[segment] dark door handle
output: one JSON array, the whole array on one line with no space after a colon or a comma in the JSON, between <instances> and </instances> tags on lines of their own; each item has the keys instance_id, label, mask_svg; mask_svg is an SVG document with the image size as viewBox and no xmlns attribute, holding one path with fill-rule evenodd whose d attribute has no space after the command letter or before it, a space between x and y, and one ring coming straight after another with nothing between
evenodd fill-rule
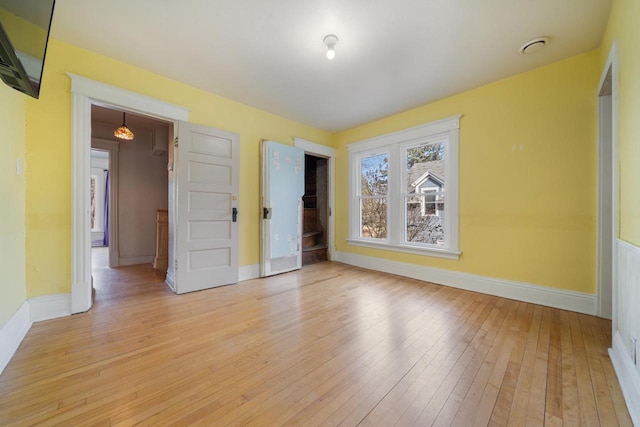
<instances>
[{"instance_id":1,"label":"dark door handle","mask_svg":"<svg viewBox=\"0 0 640 427\"><path fill-rule=\"evenodd\" d=\"M232 208L232 222L237 222L238 210L239 209L235 208L236 207Z\"/></svg>"}]
</instances>

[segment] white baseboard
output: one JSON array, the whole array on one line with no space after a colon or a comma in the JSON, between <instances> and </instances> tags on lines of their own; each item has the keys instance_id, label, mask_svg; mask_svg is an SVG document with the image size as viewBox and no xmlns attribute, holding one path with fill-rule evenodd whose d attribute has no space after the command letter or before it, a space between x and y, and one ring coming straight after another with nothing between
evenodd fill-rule
<instances>
[{"instance_id":1,"label":"white baseboard","mask_svg":"<svg viewBox=\"0 0 640 427\"><path fill-rule=\"evenodd\" d=\"M521 301L593 315L597 314L597 302L596 295L573 291L564 290L538 285L465 273L431 267L422 266L343 252L337 252L337 261L360 267L399 275L429 282Z\"/></svg>"},{"instance_id":2,"label":"white baseboard","mask_svg":"<svg viewBox=\"0 0 640 427\"><path fill-rule=\"evenodd\" d=\"M631 359L627 354L623 340L619 333L616 333L613 338L613 345L609 352L610 357L624 396L630 415L635 426L640 426L640 376L634 366Z\"/></svg>"},{"instance_id":3,"label":"white baseboard","mask_svg":"<svg viewBox=\"0 0 640 427\"><path fill-rule=\"evenodd\" d=\"M175 281L172 269L168 269L165 278L165 282L170 288L174 293L175 291L175 287L174 285Z\"/></svg>"},{"instance_id":4,"label":"white baseboard","mask_svg":"<svg viewBox=\"0 0 640 427\"><path fill-rule=\"evenodd\" d=\"M259 264L252 265L244 266L239 267L238 278L238 282L254 279L259 277ZM168 270L167 273L165 282L175 293L174 278L172 270Z\"/></svg>"},{"instance_id":5,"label":"white baseboard","mask_svg":"<svg viewBox=\"0 0 640 427\"><path fill-rule=\"evenodd\" d=\"M155 255L148 255L146 256L138 256L128 257L124 256L119 257L118 262L118 266L124 266L144 264L152 264Z\"/></svg>"},{"instance_id":6,"label":"white baseboard","mask_svg":"<svg viewBox=\"0 0 640 427\"><path fill-rule=\"evenodd\" d=\"M30 317L32 322L37 322L62 317L71 315L71 293L66 293L64 294L56 294L29 299Z\"/></svg>"},{"instance_id":7,"label":"white baseboard","mask_svg":"<svg viewBox=\"0 0 640 427\"><path fill-rule=\"evenodd\" d=\"M30 318L29 302L25 301L20 307L4 325L0 330L0 373L2 373L32 325Z\"/></svg>"},{"instance_id":8,"label":"white baseboard","mask_svg":"<svg viewBox=\"0 0 640 427\"><path fill-rule=\"evenodd\" d=\"M255 265L241 266L239 269L239 276L238 281L242 281L254 279L259 277L260 268L259 270L259 264L253 264Z\"/></svg>"}]
</instances>

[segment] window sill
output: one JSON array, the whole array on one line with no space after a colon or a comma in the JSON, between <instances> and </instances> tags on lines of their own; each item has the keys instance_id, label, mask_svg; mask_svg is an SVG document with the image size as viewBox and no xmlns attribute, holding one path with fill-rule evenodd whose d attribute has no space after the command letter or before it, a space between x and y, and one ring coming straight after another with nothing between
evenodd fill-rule
<instances>
[{"instance_id":1,"label":"window sill","mask_svg":"<svg viewBox=\"0 0 640 427\"><path fill-rule=\"evenodd\" d=\"M400 252L435 257L455 260L459 260L461 252L444 249L418 247L410 245L397 244L391 243L382 243L369 240L357 239L347 239L347 241L350 245Z\"/></svg>"}]
</instances>

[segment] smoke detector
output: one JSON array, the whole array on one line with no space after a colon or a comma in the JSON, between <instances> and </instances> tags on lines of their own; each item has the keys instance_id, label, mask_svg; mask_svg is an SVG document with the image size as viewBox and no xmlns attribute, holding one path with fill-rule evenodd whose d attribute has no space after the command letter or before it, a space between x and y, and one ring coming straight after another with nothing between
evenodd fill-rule
<instances>
[{"instance_id":1,"label":"smoke detector","mask_svg":"<svg viewBox=\"0 0 640 427\"><path fill-rule=\"evenodd\" d=\"M537 52L546 46L550 42L550 38L545 36L546 37L539 37L531 40L522 45L519 51L522 54L529 54Z\"/></svg>"}]
</instances>

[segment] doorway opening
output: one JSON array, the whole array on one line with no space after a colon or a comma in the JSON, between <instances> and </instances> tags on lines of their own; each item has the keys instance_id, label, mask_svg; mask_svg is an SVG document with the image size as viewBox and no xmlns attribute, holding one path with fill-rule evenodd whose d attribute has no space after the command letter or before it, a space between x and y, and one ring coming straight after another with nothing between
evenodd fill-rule
<instances>
[{"instance_id":1,"label":"doorway opening","mask_svg":"<svg viewBox=\"0 0 640 427\"><path fill-rule=\"evenodd\" d=\"M172 123L174 127L181 121L189 121L189 110L183 107L70 73L66 73L71 78L71 126L72 178L72 213L71 236L72 261L71 270L71 314L85 312L91 308L92 302L91 269L91 237L88 212L90 208L89 197L90 171L90 144L86 143L91 139L93 130L91 124L91 107L95 105L121 109L142 114L148 117L154 117ZM169 226L173 221L172 202L169 207ZM172 260L171 234L169 235L169 260ZM112 178L112 189L116 187ZM169 198L173 200L172 193Z\"/></svg>"},{"instance_id":2,"label":"doorway opening","mask_svg":"<svg viewBox=\"0 0 640 427\"><path fill-rule=\"evenodd\" d=\"M126 289L114 289L115 285L123 287L142 272L152 273L163 280L166 274L168 250L167 215L169 203L168 172L170 137L173 132L173 123L126 111L127 125L136 136L130 141L120 141L113 136L113 132L122 122L122 110L103 105L91 105L91 181L90 185L91 239L91 273L93 293L97 299L107 298L112 299L129 294ZM133 265L137 268L123 268Z\"/></svg>"},{"instance_id":3,"label":"doorway opening","mask_svg":"<svg viewBox=\"0 0 640 427\"><path fill-rule=\"evenodd\" d=\"M327 250L328 250L329 211L328 188L329 176L327 159L309 154L305 154L305 194L303 198L303 204L304 210L303 219L302 266L328 260Z\"/></svg>"}]
</instances>

